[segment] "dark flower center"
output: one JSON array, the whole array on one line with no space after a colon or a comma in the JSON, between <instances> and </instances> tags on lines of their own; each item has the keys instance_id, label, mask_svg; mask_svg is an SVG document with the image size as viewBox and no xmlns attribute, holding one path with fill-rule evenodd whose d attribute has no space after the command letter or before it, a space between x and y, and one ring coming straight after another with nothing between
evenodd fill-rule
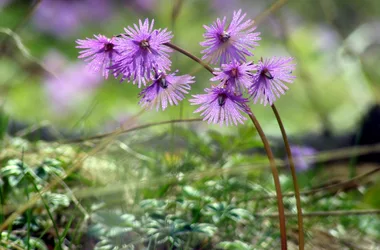
<instances>
[{"instance_id":1,"label":"dark flower center","mask_svg":"<svg viewBox=\"0 0 380 250\"><path fill-rule=\"evenodd\" d=\"M219 38L221 42L224 42L229 41L227 40L231 37L229 33L225 31L224 30L222 34L219 34Z\"/></svg>"},{"instance_id":2,"label":"dark flower center","mask_svg":"<svg viewBox=\"0 0 380 250\"><path fill-rule=\"evenodd\" d=\"M271 80L272 79L274 78L270 72L267 68L265 68L261 71L261 75L262 75Z\"/></svg>"},{"instance_id":3,"label":"dark flower center","mask_svg":"<svg viewBox=\"0 0 380 250\"><path fill-rule=\"evenodd\" d=\"M231 71L231 75L234 77L236 77L238 74L238 69L237 68L233 68Z\"/></svg>"},{"instance_id":4,"label":"dark flower center","mask_svg":"<svg viewBox=\"0 0 380 250\"><path fill-rule=\"evenodd\" d=\"M168 83L164 77L160 77L158 80L159 85L163 88L166 89L168 87Z\"/></svg>"},{"instance_id":5,"label":"dark flower center","mask_svg":"<svg viewBox=\"0 0 380 250\"><path fill-rule=\"evenodd\" d=\"M140 43L141 48L142 48L146 49L150 47L149 41L146 40L142 40Z\"/></svg>"},{"instance_id":6,"label":"dark flower center","mask_svg":"<svg viewBox=\"0 0 380 250\"><path fill-rule=\"evenodd\" d=\"M220 94L218 96L218 102L219 106L223 106L225 104L227 97L228 96L224 93Z\"/></svg>"},{"instance_id":7,"label":"dark flower center","mask_svg":"<svg viewBox=\"0 0 380 250\"><path fill-rule=\"evenodd\" d=\"M110 43L106 43L104 46L105 53L106 52L108 52L113 50L114 46L114 44Z\"/></svg>"}]
</instances>

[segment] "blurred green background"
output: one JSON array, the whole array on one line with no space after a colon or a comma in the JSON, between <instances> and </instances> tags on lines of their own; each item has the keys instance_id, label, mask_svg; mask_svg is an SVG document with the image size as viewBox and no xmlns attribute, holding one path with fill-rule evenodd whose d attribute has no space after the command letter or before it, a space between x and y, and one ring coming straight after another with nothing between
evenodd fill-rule
<instances>
[{"instance_id":1,"label":"blurred green background","mask_svg":"<svg viewBox=\"0 0 380 250\"><path fill-rule=\"evenodd\" d=\"M78 55L75 41L98 34L110 37L122 33L123 29L147 17L155 19L155 27L167 28L175 33L172 42L200 57L203 26L211 24L216 18L225 16L230 20L234 10L242 9L248 17L255 20L262 39L254 52L253 61L270 56L294 56L297 64L294 74L298 76L288 91L276 103L288 133L297 138L321 140L322 148L331 148L322 132L329 131L336 135L356 133L359 122L370 106L377 104L380 96L380 2L376 0L281 0L277 1L259 0L54 0L29 1L23 0L0 0L0 106L4 111L0 116L0 185L1 197L0 226L18 208L44 188L48 190L40 200L10 223L7 231L0 235L13 235L0 238L0 246L10 246L4 239L10 239L21 246L28 246L32 239L53 249L62 238L66 247L74 249L120 249L123 244L138 249L279 249L279 234L273 183L259 137L249 123L227 128L201 122L188 124L159 126L120 137L108 137L104 140L70 144L57 142L28 141L18 137L4 136L8 118L26 124L27 131L46 124L57 130L83 136L114 130L125 122L137 124L184 118L199 118L186 98L179 106L171 106L163 112L143 111L138 104L138 86L109 77L106 81L99 75L89 73ZM346 215L353 211L379 208L379 186L375 174L350 186L302 196L303 211L310 214L304 219L308 249L377 249L380 238L379 210L358 216ZM307 190L342 183L355 176L378 168L378 164L362 164L355 169L357 157L349 152L342 155L347 159L341 162L309 164L298 175L301 190ZM188 97L200 93L211 85L209 72L181 54L172 52L172 71L179 69L180 74L192 74L197 78ZM279 167L285 165L278 126L270 107L251 104L252 109L273 143ZM297 231L295 202L291 195L284 199L288 225L289 249L297 249ZM283 192L293 192L291 175L285 168L279 168ZM327 216L317 214L321 212L343 211L341 215ZM61 182L50 189L57 176ZM161 248L150 247L153 240L157 243Z\"/></svg>"}]
</instances>

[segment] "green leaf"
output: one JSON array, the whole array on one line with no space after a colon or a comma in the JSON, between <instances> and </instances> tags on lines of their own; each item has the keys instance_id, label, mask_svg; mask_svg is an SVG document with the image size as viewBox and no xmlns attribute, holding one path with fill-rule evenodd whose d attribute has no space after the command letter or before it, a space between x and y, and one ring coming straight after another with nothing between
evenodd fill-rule
<instances>
[{"instance_id":1,"label":"green leaf","mask_svg":"<svg viewBox=\"0 0 380 250\"><path fill-rule=\"evenodd\" d=\"M63 194L53 193L47 193L43 195L49 207L52 211L60 207L68 207L70 204L70 200L68 196Z\"/></svg>"},{"instance_id":2,"label":"green leaf","mask_svg":"<svg viewBox=\"0 0 380 250\"><path fill-rule=\"evenodd\" d=\"M202 193L194 188L190 186L184 186L182 189L182 193L189 198L196 199L202 199Z\"/></svg>"},{"instance_id":3,"label":"green leaf","mask_svg":"<svg viewBox=\"0 0 380 250\"><path fill-rule=\"evenodd\" d=\"M226 250L253 250L254 248L248 244L238 240L236 240L232 242L228 241L224 241L217 244L217 247Z\"/></svg>"}]
</instances>

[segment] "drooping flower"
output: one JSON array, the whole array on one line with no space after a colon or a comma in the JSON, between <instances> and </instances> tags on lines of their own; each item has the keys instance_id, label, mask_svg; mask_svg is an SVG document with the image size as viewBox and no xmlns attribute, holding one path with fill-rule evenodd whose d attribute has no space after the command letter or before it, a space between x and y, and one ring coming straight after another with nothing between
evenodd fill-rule
<instances>
[{"instance_id":1,"label":"drooping flower","mask_svg":"<svg viewBox=\"0 0 380 250\"><path fill-rule=\"evenodd\" d=\"M294 145L290 147L293 157L295 167L297 171L304 171L308 169L313 166L314 162L315 161L311 159L307 159L307 157L311 157L317 153L317 150L311 147L307 146L298 146Z\"/></svg>"},{"instance_id":2,"label":"drooping flower","mask_svg":"<svg viewBox=\"0 0 380 250\"><path fill-rule=\"evenodd\" d=\"M156 72L154 79L151 85L142 90L139 96L141 96L140 104L144 107L151 109L155 107L157 111L160 109L164 110L170 105L178 105L179 101L184 100L184 94L187 94L190 89L190 84L194 83L194 77L189 75L175 76L176 72L170 74L166 74L163 72Z\"/></svg>"},{"instance_id":3,"label":"drooping flower","mask_svg":"<svg viewBox=\"0 0 380 250\"><path fill-rule=\"evenodd\" d=\"M249 19L243 22L246 14L241 15L241 9L238 12L234 11L231 23L226 27L227 20L225 16L222 21L219 18L210 26L203 25L206 30L204 34L205 41L199 43L204 47L208 47L201 52L205 55L201 58L204 60L208 60L212 63L216 65L219 61L221 65L237 59L238 62L246 62L246 56L250 56L254 55L249 51L260 44L256 42L261 39L259 36L260 32L253 32L257 28L253 26L254 22Z\"/></svg>"},{"instance_id":4,"label":"drooping flower","mask_svg":"<svg viewBox=\"0 0 380 250\"><path fill-rule=\"evenodd\" d=\"M202 112L200 116L204 116L203 120L208 121L209 125L211 123L223 125L224 124L228 126L233 124L237 125L239 123L243 124L243 121L247 119L241 113L249 113L248 109L246 105L247 99L242 97L242 95L236 95L229 90L224 88L218 87L214 87L211 89L205 89L206 94L193 95L194 99L190 99L191 105L201 105L194 113Z\"/></svg>"},{"instance_id":5,"label":"drooping flower","mask_svg":"<svg viewBox=\"0 0 380 250\"><path fill-rule=\"evenodd\" d=\"M121 37L116 40L116 47L122 54L120 60L111 68L114 69L117 76L122 75L122 80L128 79L134 82L137 80L139 88L143 84L145 85L147 80L149 80L153 77L152 73L154 68L160 71L170 70L171 62L168 53L173 50L163 44L169 42L173 36L166 28L162 30L157 28L153 30L154 20L149 24L149 20L145 19L144 24L140 19L138 27L135 23L134 28L128 26L125 30L126 34L122 34Z\"/></svg>"},{"instance_id":6,"label":"drooping flower","mask_svg":"<svg viewBox=\"0 0 380 250\"><path fill-rule=\"evenodd\" d=\"M240 63L235 60L228 64L223 64L220 69L218 68L214 71L215 77L211 78L211 81L220 81L221 85L225 86L230 89L234 92L238 93L242 93L244 89L248 89L252 84L252 75L251 71L255 70L255 65L251 62L244 63Z\"/></svg>"},{"instance_id":7,"label":"drooping flower","mask_svg":"<svg viewBox=\"0 0 380 250\"><path fill-rule=\"evenodd\" d=\"M85 62L87 60L90 71L97 72L102 71L102 75L106 78L108 78L109 69L119 57L119 52L115 49L114 38L110 39L104 36L99 34L98 36L94 35L95 39L91 38L87 38L84 40L79 39L75 42L79 45L75 47L83 50L79 52L79 58L85 58Z\"/></svg>"},{"instance_id":8,"label":"drooping flower","mask_svg":"<svg viewBox=\"0 0 380 250\"><path fill-rule=\"evenodd\" d=\"M260 103L265 105L269 104L272 105L276 99L280 97L280 95L285 93L288 88L284 83L292 83L295 77L292 73L295 68L295 64L290 62L294 59L291 57L274 57L263 60L260 60L256 65L256 72L253 77L253 83L250 90L250 92L255 104L260 98Z\"/></svg>"},{"instance_id":9,"label":"drooping flower","mask_svg":"<svg viewBox=\"0 0 380 250\"><path fill-rule=\"evenodd\" d=\"M66 39L76 33L83 24L88 22L95 21L98 23L112 16L113 2L106 0L83 0L77 1L69 0L43 0L36 9L32 19L33 23L37 28L58 38Z\"/></svg>"},{"instance_id":10,"label":"drooping flower","mask_svg":"<svg viewBox=\"0 0 380 250\"><path fill-rule=\"evenodd\" d=\"M44 59L44 63L52 74L47 75L44 80L43 85L51 108L60 115L72 111L77 107L79 103L85 99L99 87L104 82L100 75L93 74L86 69L86 65L82 62L73 64L68 61L63 55L56 51L49 51Z\"/></svg>"}]
</instances>

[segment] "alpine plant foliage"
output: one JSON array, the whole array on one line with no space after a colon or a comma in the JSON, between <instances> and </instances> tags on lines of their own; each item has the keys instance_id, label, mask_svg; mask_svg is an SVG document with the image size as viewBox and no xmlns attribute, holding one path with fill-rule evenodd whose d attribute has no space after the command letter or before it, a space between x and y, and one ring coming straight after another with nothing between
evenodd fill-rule
<instances>
[{"instance_id":1,"label":"alpine plant foliage","mask_svg":"<svg viewBox=\"0 0 380 250\"><path fill-rule=\"evenodd\" d=\"M191 104L200 106L193 113L199 113L207 123L223 125L235 125L242 124L247 120L246 116L251 114L250 103L256 104L271 105L288 90L288 84L293 83L295 77L292 73L295 69L294 59L290 57L282 57L260 58L255 62L247 58L254 56L252 52L259 45L260 37L260 32L256 32L253 20L247 19L245 14L240 10L233 12L232 18L229 23L227 17L219 18L210 25L204 25L205 31L203 35L205 40L199 43L206 49L201 50L203 65L214 64L213 75L210 80L213 84L204 90L205 94L194 94L189 100ZM178 70L171 71L172 62L170 58L173 48L183 54L183 50L172 44L173 33L165 28L155 28L154 20L146 19L124 29L124 33L109 38L103 35L94 35L94 38L78 39L76 48L80 49L79 58L83 58L91 72L97 72L107 79L110 74L122 81L132 82L139 88L143 88L139 95L140 99L139 104L146 109L164 110L183 101L191 89L191 85L195 83L195 77L188 75L178 75Z\"/></svg>"}]
</instances>

